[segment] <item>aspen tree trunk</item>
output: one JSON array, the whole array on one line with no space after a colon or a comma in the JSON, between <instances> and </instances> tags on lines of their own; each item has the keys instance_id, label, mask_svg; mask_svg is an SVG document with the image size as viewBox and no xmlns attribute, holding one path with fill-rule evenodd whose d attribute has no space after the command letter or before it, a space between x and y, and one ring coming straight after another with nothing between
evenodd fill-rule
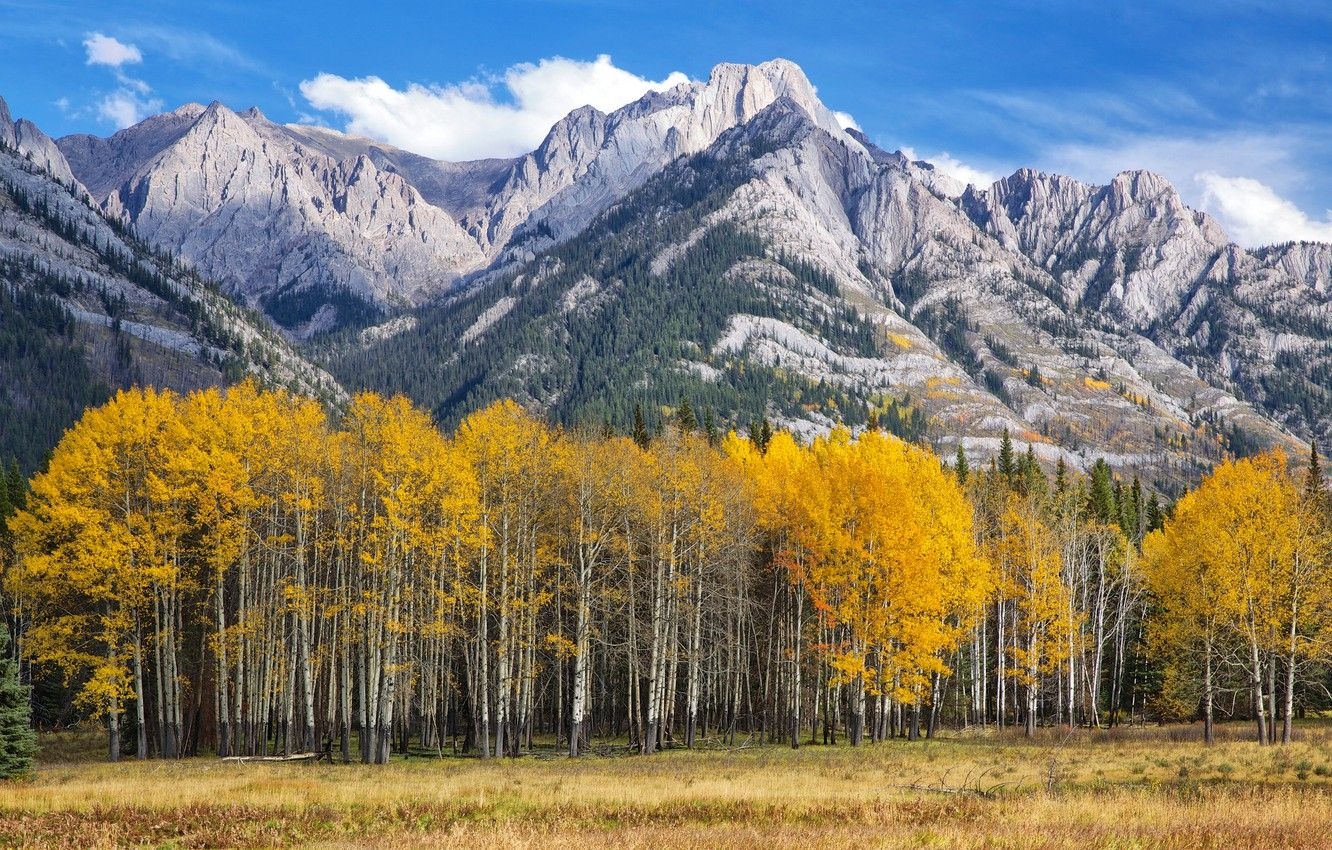
<instances>
[{"instance_id":1,"label":"aspen tree trunk","mask_svg":"<svg viewBox=\"0 0 1332 850\"><path fill-rule=\"evenodd\" d=\"M701 555L695 569L693 595L694 606L690 642L689 667L687 688L686 747L692 749L694 745L699 712L702 643L703 571Z\"/></svg>"},{"instance_id":2,"label":"aspen tree trunk","mask_svg":"<svg viewBox=\"0 0 1332 850\"><path fill-rule=\"evenodd\" d=\"M1276 744L1277 697L1276 692L1276 678L1277 655L1273 651L1267 658L1267 684L1268 706L1267 714L1269 719L1268 728L1268 743Z\"/></svg>"},{"instance_id":3,"label":"aspen tree trunk","mask_svg":"<svg viewBox=\"0 0 1332 850\"><path fill-rule=\"evenodd\" d=\"M142 640L136 627L134 646L134 679L136 710L137 733L136 744L136 759L143 760L148 758L148 748L147 729L145 719L145 704L146 694L144 689ZM117 717L115 729L116 737L116 746L114 760L118 760L119 754L119 713Z\"/></svg>"},{"instance_id":4,"label":"aspen tree trunk","mask_svg":"<svg viewBox=\"0 0 1332 850\"><path fill-rule=\"evenodd\" d=\"M850 698L850 713L849 734L852 746L860 746L863 738L866 692L866 684L864 674L860 673L855 678L852 684L853 689ZM857 639L854 645L855 653L863 658L866 650Z\"/></svg>"},{"instance_id":5,"label":"aspen tree trunk","mask_svg":"<svg viewBox=\"0 0 1332 850\"><path fill-rule=\"evenodd\" d=\"M108 733L108 757L110 762L118 762L120 758L121 743L120 738L120 700L113 698L109 703L106 716Z\"/></svg>"},{"instance_id":6,"label":"aspen tree trunk","mask_svg":"<svg viewBox=\"0 0 1332 850\"><path fill-rule=\"evenodd\" d=\"M500 562L500 585L497 664L498 690L496 705L496 736L494 750L497 756L502 757L507 754L510 717L511 660L510 649L510 588L509 541L509 519L507 511L502 518Z\"/></svg>"},{"instance_id":7,"label":"aspen tree trunk","mask_svg":"<svg viewBox=\"0 0 1332 850\"><path fill-rule=\"evenodd\" d=\"M313 751L315 747L315 699L311 640L313 593L307 578L306 553L307 546L304 516L298 513L296 531L296 582L300 593L297 620L297 643L303 690L305 715L303 733L297 747L303 752Z\"/></svg>"},{"instance_id":8,"label":"aspen tree trunk","mask_svg":"<svg viewBox=\"0 0 1332 850\"><path fill-rule=\"evenodd\" d=\"M585 718L588 686L590 677L589 663L592 566L592 557L586 545L580 542L578 549L578 588L577 619L575 627L575 652L573 684L573 700L569 734L569 756L578 757L585 733ZM581 518L579 532L581 539L583 532Z\"/></svg>"},{"instance_id":9,"label":"aspen tree trunk","mask_svg":"<svg viewBox=\"0 0 1332 850\"><path fill-rule=\"evenodd\" d=\"M668 635L666 594L670 585L669 565L673 563L674 553L674 539L671 540L671 553L666 558L659 552L656 557L655 580L653 586L652 642L649 666L650 670L650 681L645 735L642 750L646 754L654 753L657 747L664 695L664 673L666 662L666 640Z\"/></svg>"},{"instance_id":10,"label":"aspen tree trunk","mask_svg":"<svg viewBox=\"0 0 1332 850\"><path fill-rule=\"evenodd\" d=\"M1126 666L1126 638L1128 618L1128 597L1130 578L1126 572L1120 591L1116 611L1116 619L1114 627L1114 655L1112 665L1110 703L1110 726L1118 725L1120 708L1123 698L1123 682Z\"/></svg>"},{"instance_id":11,"label":"aspen tree trunk","mask_svg":"<svg viewBox=\"0 0 1332 850\"><path fill-rule=\"evenodd\" d=\"M1027 672L1026 699L1026 709L1024 723L1024 733L1026 737L1034 737L1036 728L1037 712L1039 700L1039 671L1037 654L1038 650L1038 632L1034 629L1029 632L1027 652L1029 658Z\"/></svg>"},{"instance_id":12,"label":"aspen tree trunk","mask_svg":"<svg viewBox=\"0 0 1332 850\"><path fill-rule=\"evenodd\" d=\"M943 684L941 674L936 672L933 676L930 703L930 711L926 735L927 739L933 739L937 730L942 704L944 700L940 698L941 691Z\"/></svg>"},{"instance_id":13,"label":"aspen tree trunk","mask_svg":"<svg viewBox=\"0 0 1332 850\"><path fill-rule=\"evenodd\" d=\"M1269 741L1263 687L1263 667L1261 661L1259 648L1256 639L1250 639L1250 663L1251 671L1250 675L1252 694L1252 703L1255 713L1255 718L1259 743L1265 746Z\"/></svg>"},{"instance_id":14,"label":"aspen tree trunk","mask_svg":"<svg viewBox=\"0 0 1332 850\"><path fill-rule=\"evenodd\" d=\"M164 669L165 665L163 656L166 639L162 623L161 603L157 589L154 585L153 594L153 651L155 696L154 705L156 715L158 755L164 758L171 758L171 749L168 741L169 727L166 711L167 699L164 677Z\"/></svg>"},{"instance_id":15,"label":"aspen tree trunk","mask_svg":"<svg viewBox=\"0 0 1332 850\"><path fill-rule=\"evenodd\" d=\"M795 624L792 642L793 664L790 730L790 742L792 749L799 749L800 715L802 688L802 660L801 655L803 627L803 587L799 584L791 595L794 600L795 616Z\"/></svg>"},{"instance_id":16,"label":"aspen tree trunk","mask_svg":"<svg viewBox=\"0 0 1332 850\"><path fill-rule=\"evenodd\" d=\"M478 676L475 691L475 698L480 710L476 716L478 724L478 734L482 758L487 759L491 757L491 687L489 665L490 650L489 645L488 574L488 560L489 544L482 545L479 565L480 573L480 594L476 648ZM483 520L483 527L488 528L488 522Z\"/></svg>"},{"instance_id":17,"label":"aspen tree trunk","mask_svg":"<svg viewBox=\"0 0 1332 850\"><path fill-rule=\"evenodd\" d=\"M1214 742L1214 701L1213 654L1210 636L1206 641L1204 650L1205 658L1204 691L1204 732L1205 744L1211 746Z\"/></svg>"},{"instance_id":18,"label":"aspen tree trunk","mask_svg":"<svg viewBox=\"0 0 1332 850\"><path fill-rule=\"evenodd\" d=\"M1002 598L996 602L996 661L995 665L996 725L999 730L1003 729L1005 721L1006 695L1006 670L1003 602Z\"/></svg>"},{"instance_id":19,"label":"aspen tree trunk","mask_svg":"<svg viewBox=\"0 0 1332 850\"><path fill-rule=\"evenodd\" d=\"M232 754L230 711L228 691L228 668L225 596L225 587L223 573L219 571L216 577L214 590L216 625L216 656L215 697L218 721L217 749L219 757L226 757Z\"/></svg>"},{"instance_id":20,"label":"aspen tree trunk","mask_svg":"<svg viewBox=\"0 0 1332 850\"><path fill-rule=\"evenodd\" d=\"M1286 664L1284 702L1282 716L1282 728L1281 743L1286 744L1292 743L1292 730L1294 697L1296 670L1298 661L1297 626L1298 592L1292 592L1292 598Z\"/></svg>"}]
</instances>

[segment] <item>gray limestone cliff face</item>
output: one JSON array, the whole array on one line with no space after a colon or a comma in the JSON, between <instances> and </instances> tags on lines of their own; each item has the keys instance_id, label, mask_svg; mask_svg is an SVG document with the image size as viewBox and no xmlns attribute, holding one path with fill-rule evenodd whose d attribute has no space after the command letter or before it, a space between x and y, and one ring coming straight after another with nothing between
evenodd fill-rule
<instances>
[{"instance_id":1,"label":"gray limestone cliff face","mask_svg":"<svg viewBox=\"0 0 1332 850\"><path fill-rule=\"evenodd\" d=\"M78 184L69 164L55 142L34 124L26 119L13 120L6 102L0 97L0 144L16 152L23 158L46 170L51 176L68 185Z\"/></svg>"},{"instance_id":2,"label":"gray limestone cliff face","mask_svg":"<svg viewBox=\"0 0 1332 850\"><path fill-rule=\"evenodd\" d=\"M431 205L400 175L381 169L365 153L342 161L301 145L254 110L242 116L217 103L201 109L188 106L103 141L77 137L62 140L97 189L108 192L102 199L106 211L133 224L140 235L175 251L228 288L257 303L287 293L341 291L380 308L405 308L448 288L462 275L485 261L478 247L445 212ZM318 326L297 329L306 332L321 330Z\"/></svg>"}]
</instances>

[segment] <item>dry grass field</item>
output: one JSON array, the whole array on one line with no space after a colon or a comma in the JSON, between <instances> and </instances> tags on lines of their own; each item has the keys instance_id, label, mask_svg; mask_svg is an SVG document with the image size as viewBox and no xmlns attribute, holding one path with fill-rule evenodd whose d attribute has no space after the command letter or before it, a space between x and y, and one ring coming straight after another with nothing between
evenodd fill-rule
<instances>
[{"instance_id":1,"label":"dry grass field","mask_svg":"<svg viewBox=\"0 0 1332 850\"><path fill-rule=\"evenodd\" d=\"M30 781L0 785L0 847L312 847L345 848L558 847L577 850L692 847L925 847L1046 848L1332 847L1332 729L1305 728L1293 746L1268 748L1230 738L1206 749L1191 728L1043 734L1034 741L988 735L846 747L765 748L666 752L650 757L528 758L512 761L410 759L384 767L221 762L212 758L110 765L89 759L80 737L46 738L41 768Z\"/></svg>"}]
</instances>

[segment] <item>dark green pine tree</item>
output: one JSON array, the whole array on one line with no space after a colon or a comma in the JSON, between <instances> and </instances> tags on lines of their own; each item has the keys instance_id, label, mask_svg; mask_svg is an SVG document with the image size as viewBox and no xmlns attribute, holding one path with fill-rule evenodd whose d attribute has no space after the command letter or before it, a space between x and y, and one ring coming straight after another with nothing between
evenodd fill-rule
<instances>
[{"instance_id":1,"label":"dark green pine tree","mask_svg":"<svg viewBox=\"0 0 1332 850\"><path fill-rule=\"evenodd\" d=\"M636 403L634 409L634 414L632 430L632 438L642 449L646 450L650 445L651 439L646 427L641 407L642 406Z\"/></svg>"},{"instance_id":2,"label":"dark green pine tree","mask_svg":"<svg viewBox=\"0 0 1332 850\"><path fill-rule=\"evenodd\" d=\"M1121 512L1124 518L1125 528L1126 533L1134 543L1141 544L1142 539L1146 532L1142 487L1139 478L1135 475L1132 485L1128 492L1126 505L1121 505Z\"/></svg>"},{"instance_id":3,"label":"dark green pine tree","mask_svg":"<svg viewBox=\"0 0 1332 850\"><path fill-rule=\"evenodd\" d=\"M677 411L677 416L678 422L681 432L686 433L691 433L698 428L698 424L697 419L692 408L687 399L682 399Z\"/></svg>"},{"instance_id":4,"label":"dark green pine tree","mask_svg":"<svg viewBox=\"0 0 1332 850\"><path fill-rule=\"evenodd\" d=\"M768 445L773 435L772 429L766 415L759 421L751 422L749 437L751 442L756 446L761 453L765 453Z\"/></svg>"},{"instance_id":5,"label":"dark green pine tree","mask_svg":"<svg viewBox=\"0 0 1332 850\"><path fill-rule=\"evenodd\" d=\"M954 471L959 485L966 485L969 475L969 464L962 444L959 442L957 449Z\"/></svg>"},{"instance_id":6,"label":"dark green pine tree","mask_svg":"<svg viewBox=\"0 0 1332 850\"><path fill-rule=\"evenodd\" d=\"M1046 482L1035 456L1033 444L1029 443L1026 452L1019 462L1018 479L1018 490L1024 495L1043 493Z\"/></svg>"},{"instance_id":7,"label":"dark green pine tree","mask_svg":"<svg viewBox=\"0 0 1332 850\"><path fill-rule=\"evenodd\" d=\"M1057 463L1055 481L1055 492L1060 498L1066 493L1068 485L1067 467L1062 454Z\"/></svg>"},{"instance_id":8,"label":"dark green pine tree","mask_svg":"<svg viewBox=\"0 0 1332 850\"><path fill-rule=\"evenodd\" d=\"M1013 446L1009 431L1006 427L1003 432L998 460L998 470L1008 486L1013 487L1017 466L1014 456Z\"/></svg>"},{"instance_id":9,"label":"dark green pine tree","mask_svg":"<svg viewBox=\"0 0 1332 850\"><path fill-rule=\"evenodd\" d=\"M1093 464L1088 509L1092 517L1098 521L1108 524L1118 521L1118 514L1114 491L1114 484L1109 466L1104 459L1099 459Z\"/></svg>"},{"instance_id":10,"label":"dark green pine tree","mask_svg":"<svg viewBox=\"0 0 1332 850\"><path fill-rule=\"evenodd\" d=\"M705 411L704 428L704 433L709 444L714 447L718 445L720 437L719 431L716 426L714 410L710 407Z\"/></svg>"},{"instance_id":11,"label":"dark green pine tree","mask_svg":"<svg viewBox=\"0 0 1332 850\"><path fill-rule=\"evenodd\" d=\"M30 773L33 765L33 757L36 751L36 737L31 727L31 714L28 688L20 684L17 663L8 656L8 629L0 626L0 780L9 779Z\"/></svg>"},{"instance_id":12,"label":"dark green pine tree","mask_svg":"<svg viewBox=\"0 0 1332 850\"><path fill-rule=\"evenodd\" d=\"M1145 512L1146 531L1149 533L1163 528L1164 520L1164 514L1157 496L1153 491L1149 497Z\"/></svg>"},{"instance_id":13,"label":"dark green pine tree","mask_svg":"<svg viewBox=\"0 0 1332 850\"><path fill-rule=\"evenodd\" d=\"M1305 489L1307 495L1312 499L1318 499L1325 490L1321 462L1316 442L1311 442L1310 458L1306 474Z\"/></svg>"}]
</instances>

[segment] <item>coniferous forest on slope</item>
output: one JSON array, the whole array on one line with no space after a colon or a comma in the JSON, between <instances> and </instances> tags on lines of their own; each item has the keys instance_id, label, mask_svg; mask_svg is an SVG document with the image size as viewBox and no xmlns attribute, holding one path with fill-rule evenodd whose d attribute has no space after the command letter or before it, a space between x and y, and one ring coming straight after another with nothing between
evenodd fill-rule
<instances>
[{"instance_id":1,"label":"coniferous forest on slope","mask_svg":"<svg viewBox=\"0 0 1332 850\"><path fill-rule=\"evenodd\" d=\"M1042 473L1032 454L1006 440L997 461L977 470L959 453L950 469L929 452L872 429L854 439L842 429L803 447L786 434L710 432L685 403L658 434L553 428L506 401L469 415L448 435L404 399L361 394L336 422L316 402L246 383L223 392L124 391L72 427L8 524L6 591L16 600L25 656L69 679L80 711L105 723L112 755L291 753L330 745L370 763L396 752L460 750L485 756L624 745L644 752L711 741L856 742L962 726L1098 725L1195 716L1248 718L1263 741L1289 740L1296 713L1325 706L1332 613L1331 525L1316 454L1300 472L1280 452L1224 463L1166 517L1155 499L1096 464L1090 477Z\"/></svg>"},{"instance_id":2,"label":"coniferous forest on slope","mask_svg":"<svg viewBox=\"0 0 1332 850\"><path fill-rule=\"evenodd\" d=\"M796 323L840 352L872 357L880 330L853 310L829 314L817 298L838 295L838 283L817 267L775 251L765 240L731 223L703 225L752 174L752 160L764 152L753 144L730 156L697 155L675 163L572 239L546 250L533 271L512 272L421 312L418 326L380 345L334 353L330 366L346 385L408 395L450 427L471 411L506 397L541 406L554 421L567 425L605 425L628 432L636 406L652 412L686 398L720 422L746 427L774 413L796 417L806 402L837 413L847 425L863 424L872 401L852 388L815 381L737 356L717 359L718 377L699 375L687 362L712 349L735 314L782 318ZM485 330L485 339L468 342L465 332L499 301L512 297L516 303ZM751 278L732 273L739 264L775 255L782 274ZM656 261L664 245L687 244L670 263ZM526 239L541 245L540 226L516 237L520 251ZM581 281L593 283L581 301L566 300Z\"/></svg>"}]
</instances>

